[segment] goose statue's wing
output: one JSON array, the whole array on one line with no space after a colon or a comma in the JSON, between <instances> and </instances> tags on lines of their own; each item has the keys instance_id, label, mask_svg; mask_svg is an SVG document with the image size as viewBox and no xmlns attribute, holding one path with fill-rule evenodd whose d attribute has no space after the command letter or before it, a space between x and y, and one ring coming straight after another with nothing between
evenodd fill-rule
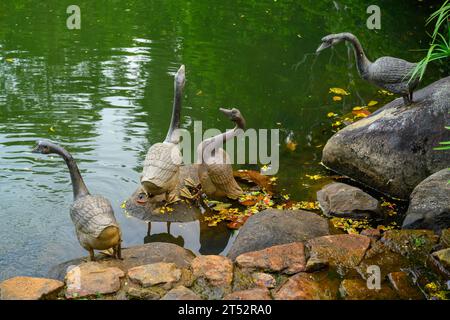
<instances>
[{"instance_id":1,"label":"goose statue's wing","mask_svg":"<svg viewBox=\"0 0 450 320\"><path fill-rule=\"evenodd\" d=\"M182 159L180 151L177 145L170 143L156 143L150 148L146 156L143 167L143 176L146 180L150 181L159 186L170 180L179 169Z\"/></svg>"},{"instance_id":2,"label":"goose statue's wing","mask_svg":"<svg viewBox=\"0 0 450 320\"><path fill-rule=\"evenodd\" d=\"M382 57L373 62L370 67L369 74L371 80L377 83L392 84L406 82L408 82L413 69L415 68L417 64L406 61L405 60L392 57Z\"/></svg>"},{"instance_id":3,"label":"goose statue's wing","mask_svg":"<svg viewBox=\"0 0 450 320\"><path fill-rule=\"evenodd\" d=\"M113 209L109 200L101 196L88 195L77 200L73 203L70 213L72 220L77 230L83 233L97 238L105 228L112 226L118 227L118 224L115 218Z\"/></svg>"}]
</instances>

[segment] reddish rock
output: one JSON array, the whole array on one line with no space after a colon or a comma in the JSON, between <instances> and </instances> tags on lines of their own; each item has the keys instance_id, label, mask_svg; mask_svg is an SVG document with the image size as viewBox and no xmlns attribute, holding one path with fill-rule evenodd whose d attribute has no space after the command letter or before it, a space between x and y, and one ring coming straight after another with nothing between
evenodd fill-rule
<instances>
[{"instance_id":1,"label":"reddish rock","mask_svg":"<svg viewBox=\"0 0 450 320\"><path fill-rule=\"evenodd\" d=\"M287 279L286 283L281 286L274 295L274 299L279 300L332 300L337 298L337 288L338 282L329 279L326 273L309 274L307 273L299 273Z\"/></svg>"},{"instance_id":2,"label":"reddish rock","mask_svg":"<svg viewBox=\"0 0 450 320\"><path fill-rule=\"evenodd\" d=\"M341 297L347 300L393 300L397 299L396 293L385 284L381 283L380 289L369 289L366 281L359 279L346 279L341 282L339 290Z\"/></svg>"},{"instance_id":3,"label":"reddish rock","mask_svg":"<svg viewBox=\"0 0 450 320\"><path fill-rule=\"evenodd\" d=\"M161 262L157 263L151 264L135 267L128 270L128 276L132 281L137 283L144 287L148 287L160 284L168 284L169 286L181 279L181 270L173 263L168 263Z\"/></svg>"},{"instance_id":4,"label":"reddish rock","mask_svg":"<svg viewBox=\"0 0 450 320\"><path fill-rule=\"evenodd\" d=\"M270 293L268 289L264 288L255 288L253 289L245 290L241 291L237 291L229 294L224 297L223 300L271 300Z\"/></svg>"},{"instance_id":5,"label":"reddish rock","mask_svg":"<svg viewBox=\"0 0 450 320\"><path fill-rule=\"evenodd\" d=\"M233 265L230 259L223 256L213 255L197 256L192 262L191 266L193 273L194 279L201 278L206 279L208 283L214 286L230 286L232 282L233 276Z\"/></svg>"},{"instance_id":6,"label":"reddish rock","mask_svg":"<svg viewBox=\"0 0 450 320\"><path fill-rule=\"evenodd\" d=\"M400 271L398 272L393 272L388 274L388 278L390 282L392 287L397 291L397 293L402 300L421 300L425 298L421 293L419 289L413 285L408 276L405 272Z\"/></svg>"},{"instance_id":7,"label":"reddish rock","mask_svg":"<svg viewBox=\"0 0 450 320\"><path fill-rule=\"evenodd\" d=\"M27 277L16 277L5 280L0 284L0 300L36 300L54 298L64 286L64 283L60 281L51 279Z\"/></svg>"},{"instance_id":8,"label":"reddish rock","mask_svg":"<svg viewBox=\"0 0 450 320\"><path fill-rule=\"evenodd\" d=\"M409 267L411 263L408 259L400 254L394 252L384 245L380 241L376 241L366 253L363 260L356 268L356 269L363 279L367 279L371 274L370 270L368 273L368 267L375 265L379 267L381 274L381 278L384 279L389 273L394 272L400 271L405 268Z\"/></svg>"},{"instance_id":9,"label":"reddish rock","mask_svg":"<svg viewBox=\"0 0 450 320\"><path fill-rule=\"evenodd\" d=\"M274 288L276 284L276 282L275 278L271 275L270 274L257 272L257 273L252 274L252 277L255 284L259 287L269 288Z\"/></svg>"},{"instance_id":10,"label":"reddish rock","mask_svg":"<svg viewBox=\"0 0 450 320\"><path fill-rule=\"evenodd\" d=\"M381 233L380 229L376 229L372 228L373 229L368 229L361 231L360 235L366 236L373 239L377 240L381 237Z\"/></svg>"},{"instance_id":11,"label":"reddish rock","mask_svg":"<svg viewBox=\"0 0 450 320\"><path fill-rule=\"evenodd\" d=\"M191 290L183 286L179 286L169 291L165 296L160 299L162 300L201 300L201 297L200 297Z\"/></svg>"},{"instance_id":12,"label":"reddish rock","mask_svg":"<svg viewBox=\"0 0 450 320\"><path fill-rule=\"evenodd\" d=\"M319 237L308 241L308 245L311 249L311 256L317 257L319 259L328 261L330 265L334 266L351 268L357 266L361 261L370 245L370 239L365 236L353 234L340 234L338 235L334 235Z\"/></svg>"},{"instance_id":13,"label":"reddish rock","mask_svg":"<svg viewBox=\"0 0 450 320\"><path fill-rule=\"evenodd\" d=\"M242 254L236 258L237 265L242 268L257 269L272 272L282 272L288 274L294 274L305 270L306 263L304 247L303 243L297 242L293 243L273 246L262 250L250 252Z\"/></svg>"},{"instance_id":14,"label":"reddish rock","mask_svg":"<svg viewBox=\"0 0 450 320\"><path fill-rule=\"evenodd\" d=\"M100 294L109 294L117 292L121 287L120 278L125 276L123 271L115 267L107 268L103 267L102 265L95 262L89 262L87 263L76 266L69 271L66 276L66 283L67 287L66 294L66 298L77 298Z\"/></svg>"}]
</instances>

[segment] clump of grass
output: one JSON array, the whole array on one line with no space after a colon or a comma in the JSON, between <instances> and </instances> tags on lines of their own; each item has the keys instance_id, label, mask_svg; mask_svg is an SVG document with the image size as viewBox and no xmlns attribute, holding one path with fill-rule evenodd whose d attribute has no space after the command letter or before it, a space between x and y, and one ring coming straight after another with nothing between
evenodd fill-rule
<instances>
[{"instance_id":1,"label":"clump of grass","mask_svg":"<svg viewBox=\"0 0 450 320\"><path fill-rule=\"evenodd\" d=\"M411 74L410 81L417 78L422 79L428 64L433 61L445 59L450 57L450 0L446 0L440 8L432 14L430 16L426 21L426 25L430 24L432 21L436 21L433 32L431 36L431 43L426 55L418 64Z\"/></svg>"}]
</instances>

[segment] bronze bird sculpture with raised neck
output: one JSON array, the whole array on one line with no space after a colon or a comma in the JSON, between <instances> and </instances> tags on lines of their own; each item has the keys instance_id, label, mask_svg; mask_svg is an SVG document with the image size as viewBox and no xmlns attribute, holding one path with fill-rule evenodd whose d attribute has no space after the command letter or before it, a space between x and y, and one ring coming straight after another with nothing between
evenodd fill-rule
<instances>
[{"instance_id":1,"label":"bronze bird sculpture with raised neck","mask_svg":"<svg viewBox=\"0 0 450 320\"><path fill-rule=\"evenodd\" d=\"M180 118L182 98L182 94L185 82L185 67L183 64L174 76L174 97L171 122L166 138L162 143L153 144L149 149L146 156L143 167L143 171L140 182L145 193L150 197L163 194L165 195L166 203L171 203L175 202L179 199L176 190L179 178L179 168L182 163L182 156L178 146L180 139L177 131L180 125Z\"/></svg>"}]
</instances>

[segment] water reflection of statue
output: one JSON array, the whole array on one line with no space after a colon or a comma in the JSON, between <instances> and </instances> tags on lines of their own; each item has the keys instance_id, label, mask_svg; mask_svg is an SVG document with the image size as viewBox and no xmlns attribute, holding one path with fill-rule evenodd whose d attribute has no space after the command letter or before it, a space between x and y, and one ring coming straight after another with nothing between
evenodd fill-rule
<instances>
[{"instance_id":1,"label":"water reflection of statue","mask_svg":"<svg viewBox=\"0 0 450 320\"><path fill-rule=\"evenodd\" d=\"M225 223L220 223L216 226L210 228L207 223L203 219L199 219L200 225L200 232L199 236L200 244L201 245L199 251L202 255L207 255L211 254L216 255L220 254L226 247L230 238L232 230L228 229Z\"/></svg>"},{"instance_id":2,"label":"water reflection of statue","mask_svg":"<svg viewBox=\"0 0 450 320\"><path fill-rule=\"evenodd\" d=\"M170 230L171 222L167 222L167 231L166 233L162 233L156 234L151 235L151 222L148 222L148 227L147 234L144 238L144 244L150 243L153 242L161 242L172 243L180 246L183 247L185 242L184 241L183 237L181 235L177 237L174 236L170 234Z\"/></svg>"}]
</instances>

